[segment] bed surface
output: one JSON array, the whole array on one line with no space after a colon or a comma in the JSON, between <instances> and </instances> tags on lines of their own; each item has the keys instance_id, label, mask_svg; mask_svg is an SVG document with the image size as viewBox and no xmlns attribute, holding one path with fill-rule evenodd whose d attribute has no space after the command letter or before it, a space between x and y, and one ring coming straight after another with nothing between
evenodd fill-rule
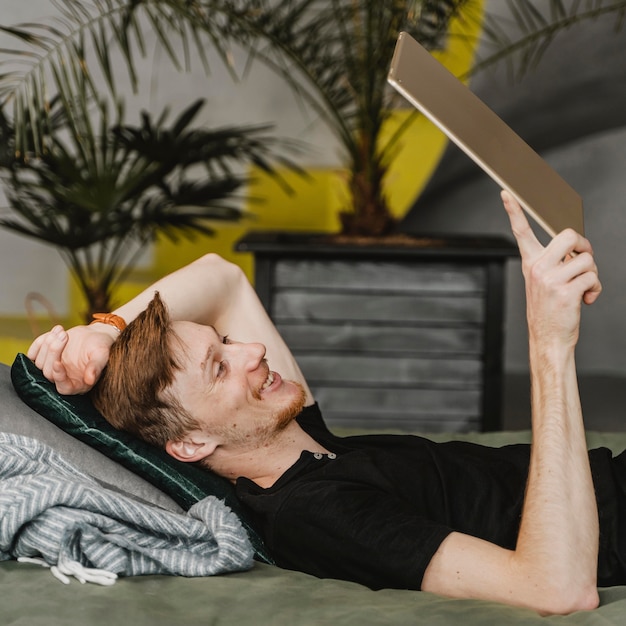
<instances>
[{"instance_id":1,"label":"bed surface","mask_svg":"<svg viewBox=\"0 0 626 626\"><path fill-rule=\"evenodd\" d=\"M420 624L506 625L551 623L589 625L624 624L626 613L626 588L601 589L601 607L592 612L582 612L563 617L542 618L531 611L480 601L446 599L422 592L394 590L371 591L359 585L342 581L320 580L304 574L285 571L270 565L258 564L249 572L206 578L181 578L154 576L121 579L112 588L74 582L67 586L61 584L47 572L34 565L9 562L0 565L0 587L3 593L0 616L3 625L56 626L80 626L106 624L130 624L134 626L197 625L201 624L295 626L353 624L357 626Z\"/></svg>"},{"instance_id":2,"label":"bed surface","mask_svg":"<svg viewBox=\"0 0 626 626\"><path fill-rule=\"evenodd\" d=\"M486 602L447 599L421 592L394 590L372 591L357 584L341 581L325 580L259 563L247 572L204 578L154 576L123 578L110 588L74 581L64 586L46 570L37 566L10 561L0 563L0 623L4 626L16 625L77 626L126 623L141 626L216 624L245 624L281 626L340 624L370 625L433 624L533 624L557 622L561 624L626 624L626 586L600 590L601 606L594 611L577 613L566 617L541 618L531 611ZM0 430L39 438L64 454L80 468L147 500L172 509L178 508L165 494L96 451L70 437L23 404L12 389L8 366L0 364ZM464 435L460 438L478 441L491 445L529 440L527 432ZM617 451L626 447L626 433L589 433L589 447L605 445Z\"/></svg>"}]
</instances>

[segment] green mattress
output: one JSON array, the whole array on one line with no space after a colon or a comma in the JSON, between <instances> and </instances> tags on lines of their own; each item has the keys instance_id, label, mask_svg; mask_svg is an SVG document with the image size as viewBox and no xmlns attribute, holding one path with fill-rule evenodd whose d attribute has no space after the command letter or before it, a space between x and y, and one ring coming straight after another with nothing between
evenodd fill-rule
<instances>
[{"instance_id":1,"label":"green mattress","mask_svg":"<svg viewBox=\"0 0 626 626\"><path fill-rule=\"evenodd\" d=\"M207 578L184 578L153 576L121 579L112 587L75 583L65 586L37 566L10 562L0 564L0 587L2 591L0 622L5 626L79 626L128 624L133 626L250 625L290 626L303 625L402 625L406 624L499 626L504 625L557 623L561 624L602 625L626 623L626 586L600 590L601 606L594 611L544 618L530 611L487 602L464 600L452 600L421 592L394 590L373 591L353 583L330 580L320 580L304 574L286 571L270 565L258 564L251 571Z\"/></svg>"},{"instance_id":2,"label":"green mattress","mask_svg":"<svg viewBox=\"0 0 626 626\"><path fill-rule=\"evenodd\" d=\"M444 625L587 624L626 624L626 586L600 590L601 606L593 611L543 618L531 611L481 601L453 600L422 592L395 590L372 591L354 583L321 579L258 562L251 571L205 578L154 576L122 578L109 588L73 581L65 586L40 566L9 561L0 563L0 625L5 626L79 626L127 624L133 626L223 624L263 626L332 625L352 624L356 626L417 624ZM174 511L177 504L154 487L83 443L77 441L27 407L16 395L10 381L8 366L0 364L0 430L39 438L61 451L73 462L98 478ZM528 431L466 435L454 437L496 445L529 440ZM589 447L605 445L615 450L626 449L626 433L589 433ZM449 435L437 435L437 439L450 439Z\"/></svg>"}]
</instances>

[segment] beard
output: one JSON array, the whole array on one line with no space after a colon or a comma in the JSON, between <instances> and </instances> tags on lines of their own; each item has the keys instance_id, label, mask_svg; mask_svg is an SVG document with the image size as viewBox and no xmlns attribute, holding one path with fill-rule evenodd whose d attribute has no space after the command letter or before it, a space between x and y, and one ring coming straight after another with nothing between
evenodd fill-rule
<instances>
[{"instance_id":1,"label":"beard","mask_svg":"<svg viewBox=\"0 0 626 626\"><path fill-rule=\"evenodd\" d=\"M259 421L252 430L243 433L240 428L227 425L217 428L213 427L206 430L218 435L230 445L252 449L264 447L272 441L290 425L301 412L306 402L306 392L300 383L289 381L297 390L288 405L276 410L270 415Z\"/></svg>"},{"instance_id":2,"label":"beard","mask_svg":"<svg viewBox=\"0 0 626 626\"><path fill-rule=\"evenodd\" d=\"M218 430L221 437L236 449L235 455L258 453L264 454L263 449L274 441L292 424L303 409L306 401L306 393L302 385L296 382L289 381L298 389L288 405L276 411L258 423L246 433L241 432L241 429L233 426L224 426ZM208 456L198 461L198 465L203 468L214 472L232 481L236 478L237 474L230 475L221 471L221 469L212 457ZM212 428L211 432L215 434L216 430Z\"/></svg>"},{"instance_id":3,"label":"beard","mask_svg":"<svg viewBox=\"0 0 626 626\"><path fill-rule=\"evenodd\" d=\"M294 399L291 404L279 411L275 415L272 421L273 421L277 432L282 432L301 412L303 410L306 399L306 394L302 385L294 381L290 382L298 389L298 394Z\"/></svg>"}]
</instances>

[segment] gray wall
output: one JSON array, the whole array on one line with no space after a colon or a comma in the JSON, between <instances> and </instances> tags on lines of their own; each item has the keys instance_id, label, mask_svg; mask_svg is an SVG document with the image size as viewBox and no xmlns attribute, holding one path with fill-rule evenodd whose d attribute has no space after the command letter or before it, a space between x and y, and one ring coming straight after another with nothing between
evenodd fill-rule
<instances>
[{"instance_id":1,"label":"gray wall","mask_svg":"<svg viewBox=\"0 0 626 626\"><path fill-rule=\"evenodd\" d=\"M626 316L626 282L624 277L626 221L626 31L615 33L612 18L587 23L560 35L548 50L537 69L520 81L512 82L503 67L482 72L471 81L472 89L497 112L579 192L584 201L586 234L593 244L604 287L604 294L595 305L584 310L582 330L577 356L579 372L626 375L626 333L623 329ZM405 230L416 232L433 231L509 234L508 222L500 204L497 186L453 145L447 151L425 193L416 203L405 220ZM519 262L510 262L508 274L505 366L508 371L527 371L527 335L525 326L523 286ZM493 1L487 4L502 10L504 4Z\"/></svg>"}]
</instances>

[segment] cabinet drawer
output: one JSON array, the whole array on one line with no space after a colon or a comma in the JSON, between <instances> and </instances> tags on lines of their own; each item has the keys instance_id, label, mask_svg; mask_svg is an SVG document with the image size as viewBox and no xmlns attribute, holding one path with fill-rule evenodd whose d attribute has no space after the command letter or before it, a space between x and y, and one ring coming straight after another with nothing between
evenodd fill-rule
<instances>
[{"instance_id":1,"label":"cabinet drawer","mask_svg":"<svg viewBox=\"0 0 626 626\"><path fill-rule=\"evenodd\" d=\"M363 385L383 386L388 385L395 387L406 386L434 386L443 387L458 386L479 388L482 378L482 364L480 360L474 359L416 358L405 357L401 358L358 355L327 355L295 354L296 358L305 377L310 385L330 384L331 385L359 383Z\"/></svg>"},{"instance_id":2,"label":"cabinet drawer","mask_svg":"<svg viewBox=\"0 0 626 626\"><path fill-rule=\"evenodd\" d=\"M412 292L481 293L486 289L486 276L484 267L471 264L428 262L417 264L409 262L359 261L322 261L294 259L278 260L273 269L273 285L275 289L299 288L305 285L309 288L348 291L372 290L385 292L394 291Z\"/></svg>"},{"instance_id":3,"label":"cabinet drawer","mask_svg":"<svg viewBox=\"0 0 626 626\"><path fill-rule=\"evenodd\" d=\"M447 322L480 323L484 317L484 298L480 296L468 296L462 297L443 295L417 294L390 294L383 298L363 293L349 293L315 292L302 290L276 291L272 297L271 312L273 319L280 323L287 320L327 321L335 320L412 322Z\"/></svg>"},{"instance_id":4,"label":"cabinet drawer","mask_svg":"<svg viewBox=\"0 0 626 626\"><path fill-rule=\"evenodd\" d=\"M330 427L337 426L359 427L376 430L390 429L435 431L470 430L479 426L481 411L481 395L479 390L459 390L407 389L403 390L379 388L365 388L361 389L347 388L314 387L313 391L326 421Z\"/></svg>"},{"instance_id":5,"label":"cabinet drawer","mask_svg":"<svg viewBox=\"0 0 626 626\"><path fill-rule=\"evenodd\" d=\"M428 354L432 353L466 355L478 355L482 352L483 330L481 326L436 326L376 325L351 321L339 321L335 324L298 321L290 323L278 321L277 326L283 338L294 352L316 352L321 351L348 352L356 350L374 354Z\"/></svg>"}]
</instances>

